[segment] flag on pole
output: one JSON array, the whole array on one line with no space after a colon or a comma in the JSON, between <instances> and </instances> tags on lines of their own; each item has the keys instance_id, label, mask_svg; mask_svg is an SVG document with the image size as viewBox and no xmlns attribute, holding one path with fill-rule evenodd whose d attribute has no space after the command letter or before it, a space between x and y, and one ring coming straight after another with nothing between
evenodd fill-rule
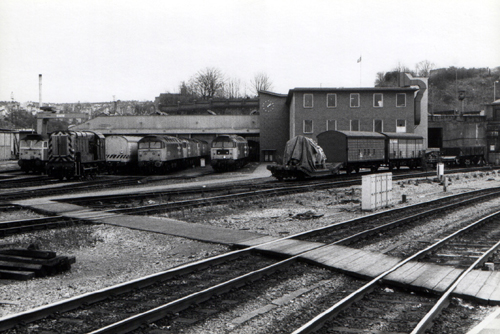
<instances>
[{"instance_id":1,"label":"flag on pole","mask_svg":"<svg viewBox=\"0 0 500 334\"><path fill-rule=\"evenodd\" d=\"M357 61L357 63L360 63L362 59L361 55Z\"/></svg>"}]
</instances>

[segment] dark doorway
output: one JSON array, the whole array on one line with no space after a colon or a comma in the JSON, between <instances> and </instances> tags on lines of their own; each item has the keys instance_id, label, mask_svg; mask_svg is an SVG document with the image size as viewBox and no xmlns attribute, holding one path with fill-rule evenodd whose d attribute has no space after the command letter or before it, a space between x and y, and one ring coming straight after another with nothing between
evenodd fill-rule
<instances>
[{"instance_id":1,"label":"dark doorway","mask_svg":"<svg viewBox=\"0 0 500 334\"><path fill-rule=\"evenodd\" d=\"M441 128L428 128L428 147L433 148L442 148L443 136L443 129Z\"/></svg>"}]
</instances>

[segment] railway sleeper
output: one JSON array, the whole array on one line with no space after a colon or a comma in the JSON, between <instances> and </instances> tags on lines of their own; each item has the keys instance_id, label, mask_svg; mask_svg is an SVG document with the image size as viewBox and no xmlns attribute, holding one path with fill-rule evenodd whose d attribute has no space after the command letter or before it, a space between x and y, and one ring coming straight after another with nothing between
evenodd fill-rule
<instances>
[{"instance_id":1,"label":"railway sleeper","mask_svg":"<svg viewBox=\"0 0 500 334\"><path fill-rule=\"evenodd\" d=\"M55 275L68 270L71 268L71 264L75 263L76 259L74 256L57 256L55 252L34 250L14 249L0 250L0 278L7 279L18 279L22 280L34 277L42 277ZM24 275L15 272L25 272L29 274ZM34 273L32 275L28 273Z\"/></svg>"}]
</instances>

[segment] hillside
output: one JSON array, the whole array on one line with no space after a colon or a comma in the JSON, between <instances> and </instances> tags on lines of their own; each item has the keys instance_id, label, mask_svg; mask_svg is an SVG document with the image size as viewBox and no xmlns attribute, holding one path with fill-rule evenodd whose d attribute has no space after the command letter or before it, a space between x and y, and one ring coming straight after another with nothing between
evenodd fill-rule
<instances>
[{"instance_id":1,"label":"hillside","mask_svg":"<svg viewBox=\"0 0 500 334\"><path fill-rule=\"evenodd\" d=\"M492 103L494 98L494 82L500 80L500 66L493 69L483 68L474 68L470 69L450 67L450 68L432 70L429 79L429 113L450 110L462 111L462 102L458 98L459 92L464 90L465 98L463 101L463 111L479 111L485 108L481 105ZM496 83L496 98L500 99L500 83Z\"/></svg>"}]
</instances>

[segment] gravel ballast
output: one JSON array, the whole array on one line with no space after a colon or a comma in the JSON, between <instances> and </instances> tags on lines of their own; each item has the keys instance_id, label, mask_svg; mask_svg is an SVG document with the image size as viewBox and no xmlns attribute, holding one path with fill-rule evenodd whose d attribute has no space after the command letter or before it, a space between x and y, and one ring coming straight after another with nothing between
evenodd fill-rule
<instances>
[{"instance_id":1,"label":"gravel ballast","mask_svg":"<svg viewBox=\"0 0 500 334\"><path fill-rule=\"evenodd\" d=\"M71 227L23 234L3 238L1 243L12 244L24 248L36 243L40 248L55 251L59 255L76 256L76 261L69 272L56 276L23 281L0 280L0 317L20 312L147 275L166 270L181 264L227 252L229 247L221 245L206 243L165 235L105 225L76 225ZM360 210L361 186L344 189L321 190L309 193L262 199L254 202L235 203L181 213L169 213L167 217L231 229L242 230L280 237L369 214ZM443 185L427 179L393 182L393 206L410 205L454 194L483 188L500 186L500 178L493 173L468 173L459 177L453 176L445 193ZM464 307L473 321L472 326L489 313L491 308L456 302L455 307ZM485 213L497 208L500 201L494 200L489 203L466 209L477 215L479 211ZM417 230L420 235L435 233L435 230ZM304 219L304 214L309 212L318 218ZM403 194L406 198L406 203L402 203ZM468 216L465 211L460 216Z\"/></svg>"}]
</instances>

